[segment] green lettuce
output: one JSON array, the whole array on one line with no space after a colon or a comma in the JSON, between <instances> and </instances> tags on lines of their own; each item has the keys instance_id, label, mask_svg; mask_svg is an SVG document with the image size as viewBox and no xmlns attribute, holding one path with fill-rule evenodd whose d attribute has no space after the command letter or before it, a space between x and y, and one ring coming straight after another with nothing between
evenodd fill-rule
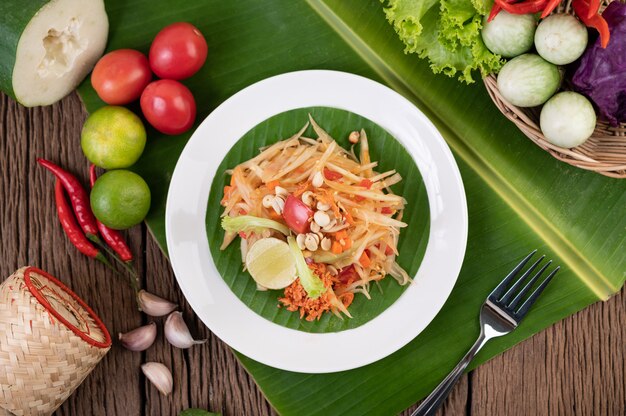
<instances>
[{"instance_id":1,"label":"green lettuce","mask_svg":"<svg viewBox=\"0 0 626 416\"><path fill-rule=\"evenodd\" d=\"M499 71L503 63L501 57L490 52L483 43L480 33L482 26L482 16L487 13L491 6L492 0L387 0L385 11L388 20L392 25L405 45L405 53L416 53L419 57L428 59L433 73L442 73L452 77L458 74L458 80L468 83L474 82L472 72L477 71L484 75Z\"/></svg>"},{"instance_id":2,"label":"green lettuce","mask_svg":"<svg viewBox=\"0 0 626 416\"><path fill-rule=\"evenodd\" d=\"M316 275L313 272L308 266L304 257L294 238L291 236L287 239L292 254L296 262L296 270L302 286L310 299L315 299L322 295L327 289L320 278Z\"/></svg>"}]
</instances>

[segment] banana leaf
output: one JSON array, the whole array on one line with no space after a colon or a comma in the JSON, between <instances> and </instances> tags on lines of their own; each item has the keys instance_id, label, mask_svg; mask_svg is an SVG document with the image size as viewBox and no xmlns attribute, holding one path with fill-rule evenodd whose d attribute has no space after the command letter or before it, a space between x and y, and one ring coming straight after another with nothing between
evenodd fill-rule
<instances>
[{"instance_id":1,"label":"banana leaf","mask_svg":"<svg viewBox=\"0 0 626 416\"><path fill-rule=\"evenodd\" d=\"M209 42L209 58L203 70L185 82L195 94L199 109L198 122L227 97L249 84L272 75L300 69L334 69L356 73L387 84L415 103L437 126L454 153L464 179L470 217L467 254L456 287L439 315L423 333L395 354L365 367L341 373L314 375L292 373L270 368L239 354L240 359L277 411L286 415L319 414L395 414L426 395L462 356L478 333L477 311L486 294L530 250L537 247L563 268L519 328L513 334L490 342L473 362L475 366L563 318L620 290L626 277L626 251L622 248L626 235L626 182L579 170L559 162L535 146L495 109L481 84L463 85L442 75L434 76L426 62L402 52L404 46L387 23L379 0L239 1L107 0L106 5L111 25L109 49L134 48L147 52L151 39L162 26L177 21L188 21L198 26ZM166 251L164 229L165 195L177 158L190 134L167 138L151 130L147 149L135 168L148 182L153 194L153 206L146 222L162 248ZM86 80L79 90L89 112L103 105Z\"/></svg>"},{"instance_id":2,"label":"banana leaf","mask_svg":"<svg viewBox=\"0 0 626 416\"><path fill-rule=\"evenodd\" d=\"M301 129L310 114L344 149L350 149L348 138L350 131L364 129L369 139L371 160L379 162L377 172L384 172L394 169L402 175L403 180L392 187L394 193L404 196L408 203L402 219L408 226L402 229L398 246L398 262L411 276L415 275L425 253L428 236L430 217L426 190L415 162L400 143L381 127L371 121L356 114L340 109L324 107L314 107L291 110L272 117L250 130L233 146L217 169L217 175L212 184L207 208L206 225L212 256L218 271L235 294L250 308L270 321L291 328L314 333L333 332L355 328L378 316L398 298L408 286L400 286L393 278L389 277L372 286L369 299L362 295L357 295L349 309L353 319L344 319L327 312L320 320L308 321L299 318L299 314L277 307L279 297L283 296L283 291L258 291L254 281L247 272L242 271L241 253L238 241L233 243L224 251L219 250L224 234L220 226L220 215L223 209L220 205L224 187L231 179L223 172L257 155L260 148L290 137ZM310 125L304 136L317 137Z\"/></svg>"}]
</instances>

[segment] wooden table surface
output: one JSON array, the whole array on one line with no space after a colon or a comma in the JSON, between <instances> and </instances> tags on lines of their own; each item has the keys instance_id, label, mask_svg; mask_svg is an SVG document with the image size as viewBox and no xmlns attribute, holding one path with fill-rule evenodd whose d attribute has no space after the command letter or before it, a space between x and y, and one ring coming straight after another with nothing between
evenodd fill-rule
<instances>
[{"instance_id":1,"label":"wooden table surface","mask_svg":"<svg viewBox=\"0 0 626 416\"><path fill-rule=\"evenodd\" d=\"M146 323L150 320L136 310L130 289L102 265L81 255L68 242L57 220L53 197L54 179L34 162L37 156L47 158L79 175L86 183L88 163L80 150L80 131L86 115L78 96L74 94L47 108L24 109L5 96L0 96L0 164L2 171L0 186L0 275L6 277L23 265L37 266L58 277L67 284L97 312L113 336ZM598 303L540 333L464 376L439 414L448 415L626 415L626 295L623 291L605 303ZM229 415L267 415L275 413L229 348L203 326L183 298L168 262L145 227L131 229L128 235L145 289L178 302L192 331L197 337L208 338L208 343L185 350L170 347L160 332L154 346L142 353L129 352L115 342L110 352L79 388L60 408L56 414L71 416L102 415L174 415L187 407L199 407ZM174 393L168 397L161 396L141 374L140 363L158 360L173 369L175 382Z\"/></svg>"}]
</instances>

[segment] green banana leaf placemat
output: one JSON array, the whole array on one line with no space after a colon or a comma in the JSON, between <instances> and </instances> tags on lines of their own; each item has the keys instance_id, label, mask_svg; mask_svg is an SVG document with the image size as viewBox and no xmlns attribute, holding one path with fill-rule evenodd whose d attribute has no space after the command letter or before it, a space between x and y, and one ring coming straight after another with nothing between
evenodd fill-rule
<instances>
[{"instance_id":1,"label":"green banana leaf placemat","mask_svg":"<svg viewBox=\"0 0 626 416\"><path fill-rule=\"evenodd\" d=\"M224 235L220 220L223 209L220 203L225 185L229 184L231 177L224 172L258 155L259 149L290 137L301 129L309 115L345 149L351 148L348 138L350 131L364 129L368 137L371 160L379 163L375 170L380 173L395 170L403 177L402 181L390 188L397 194L405 197L407 209L403 211L402 221L409 225L401 231L398 247L397 263L413 277L416 273L425 253L428 240L430 219L427 193L419 170L410 155L394 137L377 124L363 117L345 110L327 107L311 107L296 109L275 115L251 129L232 147L219 166L212 184L207 207L206 226L212 256L217 269L235 295L252 310L274 323L298 330L317 333L334 332L355 328L378 316L399 298L408 285L400 285L394 278L386 278L373 285L368 298L363 295L356 296L350 306L351 319L340 318L328 312L318 320L308 321L284 308L278 308L278 298L283 295L283 291L259 291L255 282L246 271L242 270L242 255L238 238L224 250L220 250ZM312 138L318 137L310 125L303 135Z\"/></svg>"},{"instance_id":2,"label":"green banana leaf placemat","mask_svg":"<svg viewBox=\"0 0 626 416\"><path fill-rule=\"evenodd\" d=\"M340 373L320 375L297 374L274 369L238 355L276 410L285 415L320 414L395 414L426 395L450 369L473 342L478 331L478 308L489 291L522 256L536 247L564 267L520 327L512 334L489 343L472 364L479 364L559 320L619 290L626 279L626 251L622 248L626 235L626 182L575 169L559 162L535 146L496 110L480 82L469 87L442 75L434 76L426 62L402 52L404 47L387 21L379 1L338 0L285 2L279 0L226 2L215 0L192 2L168 0L112 0L105 2L110 19L109 49L134 48L145 51L160 28L175 21L188 21L198 26L209 42L209 56L204 69L185 82L196 96L199 111L198 122L222 101L245 86L269 76L300 69L334 69L355 73L383 82L413 101L438 127L454 153L463 175L469 210L469 234L467 255L456 287L440 314L422 334L397 353L363 368ZM174 165L189 136L168 137L149 130L149 144L135 169L149 182L153 195L153 206L147 222L158 243L166 251L164 229L165 196ZM86 80L79 90L89 112L103 105Z\"/></svg>"}]
</instances>

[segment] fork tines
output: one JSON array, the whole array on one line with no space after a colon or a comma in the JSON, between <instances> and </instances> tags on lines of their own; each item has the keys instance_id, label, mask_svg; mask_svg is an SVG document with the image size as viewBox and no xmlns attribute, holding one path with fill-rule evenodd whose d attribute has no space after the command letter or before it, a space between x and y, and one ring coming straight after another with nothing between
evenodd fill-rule
<instances>
[{"instance_id":1,"label":"fork tines","mask_svg":"<svg viewBox=\"0 0 626 416\"><path fill-rule=\"evenodd\" d=\"M529 277L541 262L545 259L545 254L536 261L509 287L509 284L514 280L538 250L534 250L521 261L502 281L492 292L487 299L508 313L514 316L518 320L523 318L560 268L558 265L536 288L520 306L519 305L522 300L530 291L546 270L552 263L552 259L545 263L529 280Z\"/></svg>"}]
</instances>

